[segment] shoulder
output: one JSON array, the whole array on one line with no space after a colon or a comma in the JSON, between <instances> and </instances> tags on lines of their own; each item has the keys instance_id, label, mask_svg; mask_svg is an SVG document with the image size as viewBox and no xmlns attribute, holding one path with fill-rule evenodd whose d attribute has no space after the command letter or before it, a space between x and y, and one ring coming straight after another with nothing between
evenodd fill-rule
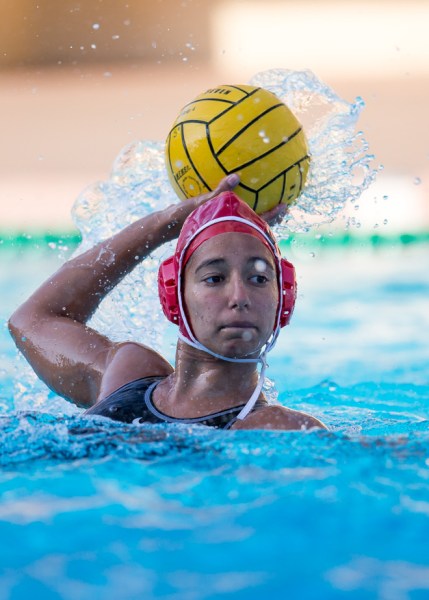
<instances>
[{"instance_id":1,"label":"shoulder","mask_svg":"<svg viewBox=\"0 0 429 600\"><path fill-rule=\"evenodd\" d=\"M231 429L257 429L280 430L309 430L318 428L327 430L327 428L321 421L311 415L282 406L278 405L267 405L251 413L242 421L236 421Z\"/></svg>"},{"instance_id":2,"label":"shoulder","mask_svg":"<svg viewBox=\"0 0 429 600\"><path fill-rule=\"evenodd\" d=\"M166 359L157 352L145 345L134 342L125 342L114 344L107 358L106 365L99 392L98 400L105 398L124 385L132 381L146 377L159 376L166 376L172 373L173 369Z\"/></svg>"}]
</instances>

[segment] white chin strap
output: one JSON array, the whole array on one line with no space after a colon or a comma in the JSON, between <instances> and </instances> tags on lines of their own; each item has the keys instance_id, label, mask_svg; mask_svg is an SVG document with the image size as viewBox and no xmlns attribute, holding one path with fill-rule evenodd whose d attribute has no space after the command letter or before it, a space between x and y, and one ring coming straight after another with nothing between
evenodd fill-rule
<instances>
[{"instance_id":1,"label":"white chin strap","mask_svg":"<svg viewBox=\"0 0 429 600\"><path fill-rule=\"evenodd\" d=\"M261 370L259 374L258 383L254 391L249 399L243 408L237 416L237 419L243 420L251 411L254 407L261 393L265 379L265 372L267 367L266 356L264 352L259 359L261 362Z\"/></svg>"},{"instance_id":2,"label":"white chin strap","mask_svg":"<svg viewBox=\"0 0 429 600\"><path fill-rule=\"evenodd\" d=\"M252 411L261 393L265 379L265 374L267 367L266 354L274 345L278 335L278 330L271 340L267 343L265 348L261 353L258 358L231 358L215 353L206 347L194 338L195 342L189 339L179 332L179 338L188 345L204 352L214 357L228 362L243 363L261 363L261 370L259 374L257 386L243 408L237 416L237 419L242 420Z\"/></svg>"}]
</instances>

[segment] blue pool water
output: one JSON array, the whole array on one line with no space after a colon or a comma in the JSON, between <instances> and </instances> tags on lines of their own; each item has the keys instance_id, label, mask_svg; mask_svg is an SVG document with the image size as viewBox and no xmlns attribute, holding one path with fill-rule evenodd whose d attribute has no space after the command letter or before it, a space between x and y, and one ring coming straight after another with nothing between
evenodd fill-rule
<instances>
[{"instance_id":1,"label":"blue pool water","mask_svg":"<svg viewBox=\"0 0 429 600\"><path fill-rule=\"evenodd\" d=\"M298 270L300 290L296 312L271 360L270 373L283 404L319 415L332 430L327 433L226 432L187 426L129 426L98 418L83 418L80 412L44 390L17 356L3 326L0 339L1 382L0 563L0 597L14 600L26 598L188 599L237 598L379 598L383 600L423 599L429 597L429 422L428 418L429 376L427 245L392 245L379 249L360 246L326 249L298 244L287 249ZM17 253L1 251L1 321L58 263L54 251ZM165 352L171 352L170 339L165 339Z\"/></svg>"}]
</instances>

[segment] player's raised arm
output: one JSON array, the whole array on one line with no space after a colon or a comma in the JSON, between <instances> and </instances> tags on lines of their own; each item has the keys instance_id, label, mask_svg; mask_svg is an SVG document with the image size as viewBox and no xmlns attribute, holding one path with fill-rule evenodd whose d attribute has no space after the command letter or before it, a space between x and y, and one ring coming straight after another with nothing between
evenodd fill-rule
<instances>
[{"instance_id":1,"label":"player's raised arm","mask_svg":"<svg viewBox=\"0 0 429 600\"><path fill-rule=\"evenodd\" d=\"M177 237L185 219L199 203L235 186L238 180L236 176L230 176L222 181L216 190L207 195L174 205L145 217L130 225L112 237L66 263L33 293L31 297L15 311L9 320L9 328L16 344L41 379L54 391L80 405L87 406L92 404L98 396L104 373L120 347L104 336L85 325L104 298L131 270L160 245ZM167 368L167 363L151 349L141 346L139 362L148 361L155 370Z\"/></svg>"}]
</instances>

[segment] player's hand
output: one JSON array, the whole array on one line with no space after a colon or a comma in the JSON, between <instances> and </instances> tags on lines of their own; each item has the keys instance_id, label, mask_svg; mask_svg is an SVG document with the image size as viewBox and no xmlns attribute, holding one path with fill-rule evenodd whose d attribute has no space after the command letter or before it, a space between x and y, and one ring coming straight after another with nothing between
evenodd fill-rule
<instances>
[{"instance_id":1,"label":"player's hand","mask_svg":"<svg viewBox=\"0 0 429 600\"><path fill-rule=\"evenodd\" d=\"M284 217L288 211L288 206L283 203L277 205L272 209L258 215L267 222L270 227L272 227L281 223Z\"/></svg>"},{"instance_id":2,"label":"player's hand","mask_svg":"<svg viewBox=\"0 0 429 600\"><path fill-rule=\"evenodd\" d=\"M194 202L195 209L198 206L224 192L233 190L240 182L239 176L235 173L234 173L222 179L216 189L208 193L189 200ZM281 223L288 210L288 205L282 203L267 211L258 215L267 222L270 227Z\"/></svg>"},{"instance_id":3,"label":"player's hand","mask_svg":"<svg viewBox=\"0 0 429 600\"><path fill-rule=\"evenodd\" d=\"M170 232L175 238L179 233L180 229L186 219L195 209L209 200L217 196L223 192L231 191L239 184L240 180L238 175L234 173L223 178L215 189L209 192L174 204L168 207L164 211L165 218L170 222Z\"/></svg>"},{"instance_id":4,"label":"player's hand","mask_svg":"<svg viewBox=\"0 0 429 600\"><path fill-rule=\"evenodd\" d=\"M225 191L229 191L235 188L239 184L240 180L238 175L234 173L222 179L217 188L213 191L198 198L198 205L201 204ZM267 211L258 215L267 222L270 227L280 224L288 211L288 205L282 203Z\"/></svg>"},{"instance_id":5,"label":"player's hand","mask_svg":"<svg viewBox=\"0 0 429 600\"><path fill-rule=\"evenodd\" d=\"M171 225L171 232L176 238L184 221L189 214L198 207L213 198L226 191L231 191L241 182L239 177L235 172L223 178L215 189L205 194L200 195L175 204L171 206L167 209ZM287 212L288 208L286 204L279 204L272 209L261 214L260 217L266 221L270 227L280 223Z\"/></svg>"},{"instance_id":6,"label":"player's hand","mask_svg":"<svg viewBox=\"0 0 429 600\"><path fill-rule=\"evenodd\" d=\"M218 185L214 190L207 193L188 200L186 201L189 202L194 203L194 208L196 208L202 204L224 192L231 191L240 183L240 179L237 173L232 173L222 179Z\"/></svg>"}]
</instances>

